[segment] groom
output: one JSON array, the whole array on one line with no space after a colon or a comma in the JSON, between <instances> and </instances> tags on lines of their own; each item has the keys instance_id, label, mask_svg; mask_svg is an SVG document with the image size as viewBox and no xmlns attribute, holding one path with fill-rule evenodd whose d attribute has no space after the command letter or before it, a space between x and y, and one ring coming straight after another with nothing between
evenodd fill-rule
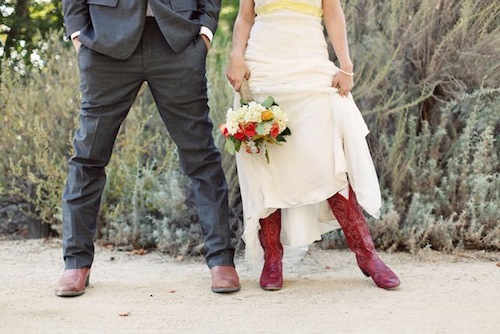
<instances>
[{"instance_id":1,"label":"groom","mask_svg":"<svg viewBox=\"0 0 500 334\"><path fill-rule=\"evenodd\" d=\"M161 117L178 149L182 168L193 181L196 203L203 233L207 264L211 272L213 292L234 292L240 289L239 280L234 267L234 250L230 242L231 232L228 220L227 186L221 165L220 153L214 145L211 122L208 117L207 90L205 63L207 52L216 29L221 0L63 0L65 28L77 51L80 75L81 105L79 128L74 137L74 155L69 162L69 172L63 196L63 251L65 270L55 289L55 294L62 297L82 295L88 283L94 255L93 239L96 231L96 223L101 197L106 180L105 167L109 161L117 133L144 81L148 83Z\"/></svg>"}]
</instances>

